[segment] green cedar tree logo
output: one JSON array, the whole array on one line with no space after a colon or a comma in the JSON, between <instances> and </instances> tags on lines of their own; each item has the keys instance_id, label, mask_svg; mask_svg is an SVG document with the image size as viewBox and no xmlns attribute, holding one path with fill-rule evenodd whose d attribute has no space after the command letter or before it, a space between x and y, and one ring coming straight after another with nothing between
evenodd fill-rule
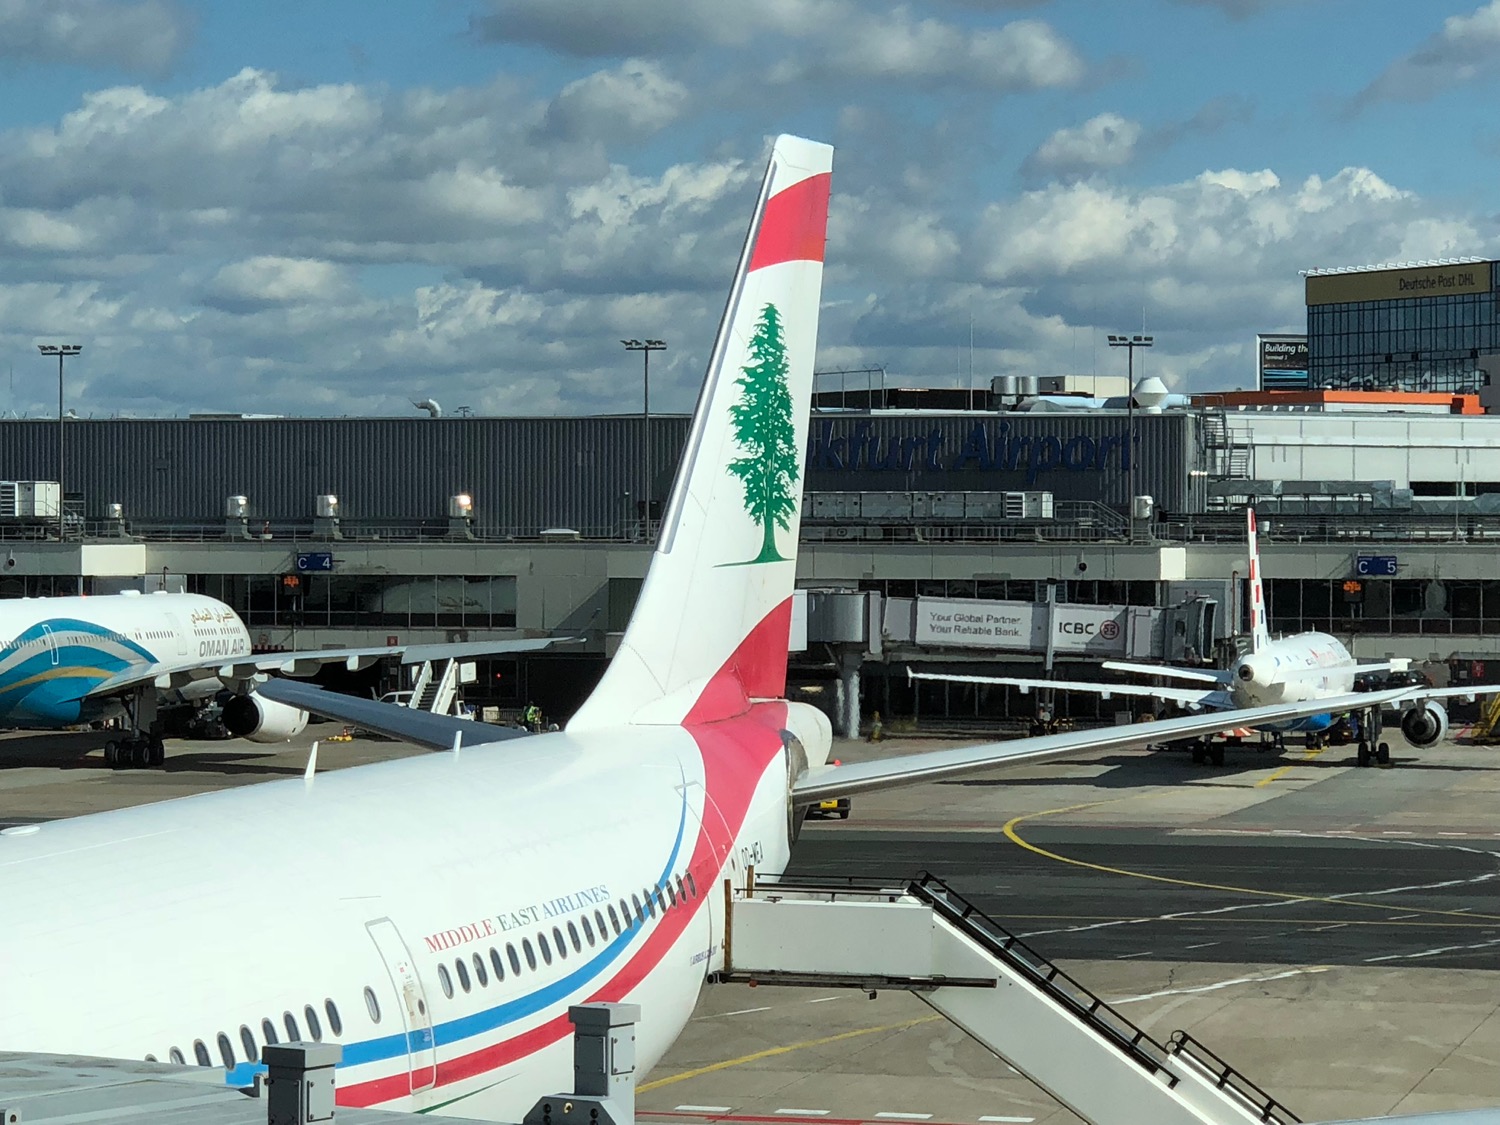
<instances>
[{"instance_id":1,"label":"green cedar tree logo","mask_svg":"<svg viewBox=\"0 0 1500 1125\"><path fill-rule=\"evenodd\" d=\"M763 541L758 555L741 565L787 560L777 550L775 531L788 529L800 497L797 487L799 479L792 400L787 383L788 367L780 313L774 304L766 303L749 344L749 360L736 382L743 394L729 409L736 442L746 454L727 465L728 472L743 484L745 510L763 529Z\"/></svg>"}]
</instances>

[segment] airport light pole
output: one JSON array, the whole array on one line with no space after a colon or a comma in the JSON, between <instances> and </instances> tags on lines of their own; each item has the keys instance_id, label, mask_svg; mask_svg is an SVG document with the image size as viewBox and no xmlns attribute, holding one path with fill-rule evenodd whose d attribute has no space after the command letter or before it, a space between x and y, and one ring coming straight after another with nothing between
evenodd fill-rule
<instances>
[{"instance_id":1,"label":"airport light pole","mask_svg":"<svg viewBox=\"0 0 1500 1125\"><path fill-rule=\"evenodd\" d=\"M58 532L60 543L65 538L64 512L65 483L64 478L64 454L65 432L64 399L64 357L80 355L82 345L66 344L64 345L38 345L39 351L43 356L55 355L58 360L58 435L57 468L59 491Z\"/></svg>"},{"instance_id":2,"label":"airport light pole","mask_svg":"<svg viewBox=\"0 0 1500 1125\"><path fill-rule=\"evenodd\" d=\"M1139 335L1127 336L1110 334L1108 338L1109 347L1126 348L1128 355L1128 390L1127 485L1128 489L1127 504L1127 515L1132 532L1134 528L1134 500L1136 492L1136 436L1134 420L1135 408L1135 382L1133 374L1133 353L1138 348L1152 347L1155 339L1149 335Z\"/></svg>"},{"instance_id":3,"label":"airport light pole","mask_svg":"<svg viewBox=\"0 0 1500 1125\"><path fill-rule=\"evenodd\" d=\"M649 357L651 352L665 350L667 346L664 341L657 339L629 339L620 341L627 351L640 351L643 358L643 447L642 451L643 471L643 484L641 492L643 507L643 526L649 530L650 517L651 469L649 410Z\"/></svg>"}]
</instances>

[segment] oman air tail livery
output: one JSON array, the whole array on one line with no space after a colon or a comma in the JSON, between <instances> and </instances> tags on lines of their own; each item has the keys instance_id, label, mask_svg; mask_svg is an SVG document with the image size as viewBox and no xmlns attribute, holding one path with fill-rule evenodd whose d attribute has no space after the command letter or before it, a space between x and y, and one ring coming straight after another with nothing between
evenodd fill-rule
<instances>
[{"instance_id":1,"label":"oman air tail livery","mask_svg":"<svg viewBox=\"0 0 1500 1125\"><path fill-rule=\"evenodd\" d=\"M827 765L830 727L819 711L782 700L832 152L824 145L786 136L776 140L650 571L617 659L566 731L489 744L498 729L270 680L262 692L295 692L294 704L440 746L464 743L450 751L0 832L0 964L6 967L0 1050L98 1055L222 1067L231 1083L248 1084L267 1043L319 1037L341 1042L340 1103L519 1121L538 1098L571 1085L570 1005L597 1000L638 1003L637 1066L648 1071L687 1022L706 979L724 965L725 884L783 872L802 808L827 796L880 789L1098 746L1116 749L1223 727L1225 719L1197 717L839 766ZM1251 713L1264 721L1307 713L1285 705Z\"/></svg>"}]
</instances>

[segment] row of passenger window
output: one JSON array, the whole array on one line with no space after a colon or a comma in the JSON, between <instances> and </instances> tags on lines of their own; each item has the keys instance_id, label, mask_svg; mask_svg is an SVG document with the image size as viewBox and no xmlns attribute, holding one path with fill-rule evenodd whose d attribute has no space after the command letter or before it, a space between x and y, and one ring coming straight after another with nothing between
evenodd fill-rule
<instances>
[{"instance_id":1,"label":"row of passenger window","mask_svg":"<svg viewBox=\"0 0 1500 1125\"><path fill-rule=\"evenodd\" d=\"M249 1024L239 1027L239 1041L246 1062L260 1062L260 1045L274 1045L280 1042L280 1032L273 1018L264 1018L260 1023L260 1042ZM231 1071L238 1063L235 1044L228 1033L220 1032L216 1038L216 1045L223 1068ZM317 1008L308 1003L303 1010L303 1019L310 1039L320 1043L324 1037L323 1025ZM334 1037L342 1036L342 1019L334 1001L330 997L323 1002L329 1030ZM303 1041L302 1029L294 1013L290 1010L283 1012L282 1023L288 1042ZM203 1068L214 1065L209 1045L201 1039L193 1041L192 1050L195 1063ZM373 990L365 988L365 999L373 1020L379 1022L379 1006ZM185 1053L176 1045L168 1050L168 1061L180 1065L186 1065ZM148 1054L144 1058L150 1062L158 1061L154 1055Z\"/></svg>"},{"instance_id":2,"label":"row of passenger window","mask_svg":"<svg viewBox=\"0 0 1500 1125\"><path fill-rule=\"evenodd\" d=\"M504 957L498 947L490 946L488 967L483 953L475 952L468 962L463 956L454 960L452 974L446 964L438 964L437 975L445 996L451 1000L455 995L454 976L463 992L470 993L476 981L479 987L488 987L492 975L497 984L505 979L508 965L512 976L523 972L522 958L528 970L538 969L538 952L543 965L550 966L556 959L566 960L570 952L581 955L585 945L592 949L655 917L698 897L698 889L692 874L688 872L631 896L628 903L624 897L602 909L582 913L577 922L569 919L564 927L558 924L551 928L551 942L546 931L538 933L534 944L530 937L520 938L519 951L515 943L506 943Z\"/></svg>"}]
</instances>

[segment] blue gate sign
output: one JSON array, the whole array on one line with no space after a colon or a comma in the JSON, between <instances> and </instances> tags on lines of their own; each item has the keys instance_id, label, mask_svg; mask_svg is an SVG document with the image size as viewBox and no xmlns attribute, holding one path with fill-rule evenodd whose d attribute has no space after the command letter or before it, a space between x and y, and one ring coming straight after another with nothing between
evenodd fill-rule
<instances>
[{"instance_id":1,"label":"blue gate sign","mask_svg":"<svg viewBox=\"0 0 1500 1125\"><path fill-rule=\"evenodd\" d=\"M1364 577L1395 577L1398 572L1398 563L1397 556L1358 556L1356 560L1356 575Z\"/></svg>"},{"instance_id":2,"label":"blue gate sign","mask_svg":"<svg viewBox=\"0 0 1500 1125\"><path fill-rule=\"evenodd\" d=\"M296 571L301 572L332 572L334 555L330 552L310 552L296 554Z\"/></svg>"}]
</instances>

